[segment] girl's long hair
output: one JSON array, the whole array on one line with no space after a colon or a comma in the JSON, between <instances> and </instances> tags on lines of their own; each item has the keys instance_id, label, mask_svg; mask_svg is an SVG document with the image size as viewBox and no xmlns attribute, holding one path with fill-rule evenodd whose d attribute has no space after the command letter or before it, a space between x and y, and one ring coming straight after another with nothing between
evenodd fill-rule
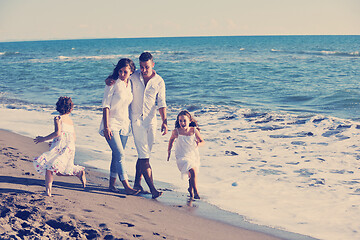
<instances>
[{"instance_id":1,"label":"girl's long hair","mask_svg":"<svg viewBox=\"0 0 360 240\"><path fill-rule=\"evenodd\" d=\"M175 122L175 128L180 128L179 119L180 116L187 116L190 120L190 122L189 126L192 127L196 127L200 132L200 129L197 122L187 110L184 110L180 112L177 116L177 118Z\"/></svg>"}]
</instances>

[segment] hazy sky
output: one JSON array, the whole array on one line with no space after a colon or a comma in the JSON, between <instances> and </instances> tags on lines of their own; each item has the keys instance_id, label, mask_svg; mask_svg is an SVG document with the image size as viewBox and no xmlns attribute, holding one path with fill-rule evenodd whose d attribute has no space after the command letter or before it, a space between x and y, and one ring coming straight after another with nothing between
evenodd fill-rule
<instances>
[{"instance_id":1,"label":"hazy sky","mask_svg":"<svg viewBox=\"0 0 360 240\"><path fill-rule=\"evenodd\" d=\"M180 36L258 35L344 35L360 35L360 0L154 0L150 1L138 0L33 0L0 0L0 41L95 38L165 37Z\"/></svg>"}]
</instances>

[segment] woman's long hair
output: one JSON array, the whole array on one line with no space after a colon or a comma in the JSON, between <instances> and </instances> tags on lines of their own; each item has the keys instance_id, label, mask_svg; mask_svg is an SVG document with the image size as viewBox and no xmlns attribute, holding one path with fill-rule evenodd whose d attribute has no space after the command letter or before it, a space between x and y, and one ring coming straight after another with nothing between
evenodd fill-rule
<instances>
[{"instance_id":1,"label":"woman's long hair","mask_svg":"<svg viewBox=\"0 0 360 240\"><path fill-rule=\"evenodd\" d=\"M134 73L136 69L136 67L134 63L131 59L125 58L119 60L113 72L109 77L115 80L117 80L119 77L119 70L124 67L129 66L132 73Z\"/></svg>"}]
</instances>

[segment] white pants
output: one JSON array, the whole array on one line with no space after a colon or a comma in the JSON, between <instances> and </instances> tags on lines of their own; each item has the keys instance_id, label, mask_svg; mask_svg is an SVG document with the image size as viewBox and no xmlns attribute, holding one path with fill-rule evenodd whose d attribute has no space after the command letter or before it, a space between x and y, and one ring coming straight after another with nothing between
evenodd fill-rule
<instances>
[{"instance_id":1,"label":"white pants","mask_svg":"<svg viewBox=\"0 0 360 240\"><path fill-rule=\"evenodd\" d=\"M138 155L138 158L150 158L150 156L151 150L155 140L155 136L156 126L154 125L150 125L147 127L145 127L142 120L138 119L134 121L136 122L132 122L132 130L134 138L134 140Z\"/></svg>"}]
</instances>

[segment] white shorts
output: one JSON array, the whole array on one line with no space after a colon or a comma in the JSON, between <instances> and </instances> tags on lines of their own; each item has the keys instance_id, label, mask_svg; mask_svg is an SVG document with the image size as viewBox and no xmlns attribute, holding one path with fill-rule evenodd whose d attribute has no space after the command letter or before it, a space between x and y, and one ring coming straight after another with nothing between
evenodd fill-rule
<instances>
[{"instance_id":1,"label":"white shorts","mask_svg":"<svg viewBox=\"0 0 360 240\"><path fill-rule=\"evenodd\" d=\"M138 155L138 158L150 158L150 156L151 150L155 140L155 134L156 126L152 125L146 128L143 124L143 122L140 118L134 121L136 122L132 122L132 130L134 138L134 140Z\"/></svg>"}]
</instances>

